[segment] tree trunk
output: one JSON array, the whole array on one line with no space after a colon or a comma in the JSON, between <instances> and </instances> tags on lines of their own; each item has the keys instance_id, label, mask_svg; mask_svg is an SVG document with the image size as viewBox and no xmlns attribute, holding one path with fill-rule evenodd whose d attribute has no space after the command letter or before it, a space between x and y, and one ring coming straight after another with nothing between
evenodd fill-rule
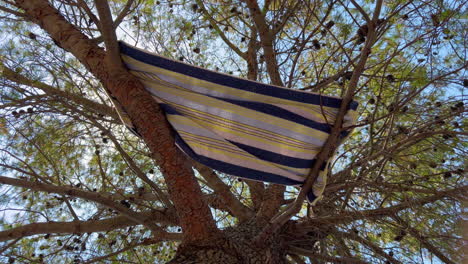
<instances>
[{"instance_id":1,"label":"tree trunk","mask_svg":"<svg viewBox=\"0 0 468 264\"><path fill-rule=\"evenodd\" d=\"M107 52L86 36L76 27L68 22L55 7L45 0L15 0L15 5L23 10L25 15L43 29L64 49L70 52L87 67L90 72L101 82L108 91L123 107L129 115L133 123L145 142L164 177L172 203L177 210L184 237L183 242L195 244L206 239L214 239L218 234L218 230L212 216L209 208L203 199L200 187L193 173L192 168L185 155L175 146L173 135L162 111L157 103L139 80L128 72L122 65L114 65Z\"/></svg>"},{"instance_id":2,"label":"tree trunk","mask_svg":"<svg viewBox=\"0 0 468 264\"><path fill-rule=\"evenodd\" d=\"M276 236L261 245L256 245L252 242L254 237L261 231L261 227L252 222L250 222L236 227L228 228L223 231L223 238L221 238L207 242L206 244L193 246L183 246L179 247L177 254L168 264L217 264L221 263L232 264L279 264L286 263L285 244L281 236Z\"/></svg>"}]
</instances>

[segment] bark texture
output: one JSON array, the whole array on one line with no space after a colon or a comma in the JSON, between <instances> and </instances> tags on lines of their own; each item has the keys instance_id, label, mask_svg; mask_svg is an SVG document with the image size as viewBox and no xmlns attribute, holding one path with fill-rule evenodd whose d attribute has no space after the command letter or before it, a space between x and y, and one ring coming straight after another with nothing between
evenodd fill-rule
<instances>
[{"instance_id":1,"label":"bark texture","mask_svg":"<svg viewBox=\"0 0 468 264\"><path fill-rule=\"evenodd\" d=\"M280 264L287 263L286 258L285 244L282 237L278 236L271 238L276 243L265 243L266 247L260 247L253 245L252 241L257 234L262 230L253 220L249 222L232 228L228 228L223 231L223 238L211 241L205 244L194 246L180 247L178 253L174 259L169 262L169 264L217 264L221 263L232 264Z\"/></svg>"},{"instance_id":2,"label":"bark texture","mask_svg":"<svg viewBox=\"0 0 468 264\"><path fill-rule=\"evenodd\" d=\"M15 0L16 5L23 10L30 20L33 21L46 31L62 48L70 52L88 68L101 82L111 95L124 107L138 131L142 136L164 175L171 199L177 211L184 234L184 243L194 243L217 235L218 231L208 206L202 198L200 187L186 158L174 145L174 138L161 110L158 105L144 88L140 82L125 69L108 63L106 51L98 46L69 22L52 6L46 0Z\"/></svg>"}]
</instances>

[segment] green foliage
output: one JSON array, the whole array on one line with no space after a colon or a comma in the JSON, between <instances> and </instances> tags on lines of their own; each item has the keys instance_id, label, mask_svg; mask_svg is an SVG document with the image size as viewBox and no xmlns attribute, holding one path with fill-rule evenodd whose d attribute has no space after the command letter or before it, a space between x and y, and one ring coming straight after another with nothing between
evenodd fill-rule
<instances>
[{"instance_id":1,"label":"green foliage","mask_svg":"<svg viewBox=\"0 0 468 264\"><path fill-rule=\"evenodd\" d=\"M329 178L331 191L326 191L322 201L309 211L304 210L294 220L307 221L311 215L317 218L382 209L404 204L408 206L380 217L364 217L354 221L337 221L318 227L330 233L310 250L336 257L351 256L372 263L384 263L387 258L355 237L342 234L354 234L405 263L421 263L435 253L425 248L423 241L429 243L455 262L461 259L462 240L460 227L462 194L445 195L423 205L415 201L465 186L468 121L466 117L466 7L459 1L385 1L380 17L385 21L377 26L376 40L356 87L355 100L360 102L358 124L344 145L340 148ZM151 187L137 176L141 171L165 192L166 187L162 176L143 142L129 133L122 125L102 87L80 62L55 44L53 40L37 26L3 11L0 15L0 61L8 68L31 81L30 85L22 84L2 74L0 80L0 172L2 176L63 187L69 186L100 194L140 212L157 209L164 205L151 191ZM239 1L135 1L116 30L118 38L171 58L214 70L247 78L252 70L245 58L248 47L252 48L258 72L255 80L269 82L262 42L247 7ZM274 46L280 74L287 87L343 97L366 43L360 41L360 32L367 23L352 2L304 1L260 1L263 14L275 37ZM128 227L90 233L77 232L42 234L25 237L1 253L0 262L10 256L22 263L74 263L108 255L105 263L123 263L127 261L146 263L162 263L171 260L180 243L171 240L144 244L152 236L146 227L134 224ZM1 188L0 205L4 213L0 218L2 231L37 222L59 221L63 222L101 220L116 217L118 213L96 202L68 195L48 193L4 184ZM82 7L58 1L51 1L66 18L90 38L100 41L97 26ZM221 174L222 179L241 202L254 209L253 191L246 183ZM213 207L212 212L220 228L238 225L239 221L226 209ZM115 19L124 8L127 1L110 1ZM365 11L371 16L377 1L359 1ZM205 194L214 193L207 183L197 174ZM178 233L178 227L160 224L168 233ZM288 188L287 198L296 197L298 189ZM137 169L130 167L125 153L135 162ZM411 233L410 228L415 229L422 238ZM43 89L40 84L48 84L52 89ZM94 1L83 1L92 8ZM13 8L5 1L2 6ZM395 215L405 222L395 221Z\"/></svg>"}]
</instances>

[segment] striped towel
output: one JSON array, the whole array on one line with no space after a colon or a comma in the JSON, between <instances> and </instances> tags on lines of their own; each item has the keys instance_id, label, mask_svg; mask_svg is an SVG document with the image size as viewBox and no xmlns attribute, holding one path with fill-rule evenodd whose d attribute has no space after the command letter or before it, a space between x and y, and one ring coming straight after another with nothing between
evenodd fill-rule
<instances>
[{"instance_id":1,"label":"striped towel","mask_svg":"<svg viewBox=\"0 0 468 264\"><path fill-rule=\"evenodd\" d=\"M292 186L299 186L303 184L318 154L328 137L342 100L339 98L264 84L204 69L176 61L136 48L120 41L121 56L127 67L144 85L163 109L169 122L176 132L176 144L184 152L193 159L220 172L248 179ZM321 195L325 186L328 166L324 165L312 190L307 196L310 202L316 201ZM358 103L352 102L345 117L345 127L354 124L357 115L356 110ZM350 131L344 131L341 136L346 136Z\"/></svg>"}]
</instances>

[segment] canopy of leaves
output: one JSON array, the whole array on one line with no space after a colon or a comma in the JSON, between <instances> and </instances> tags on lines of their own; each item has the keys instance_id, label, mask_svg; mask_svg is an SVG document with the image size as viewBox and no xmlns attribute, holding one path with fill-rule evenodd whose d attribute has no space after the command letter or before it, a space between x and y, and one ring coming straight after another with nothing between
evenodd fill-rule
<instances>
[{"instance_id":1,"label":"canopy of leaves","mask_svg":"<svg viewBox=\"0 0 468 264\"><path fill-rule=\"evenodd\" d=\"M466 195L467 118L466 120L467 54L467 1L308 1L259 0L260 10L249 9L247 1L199 0L124 1L109 1L118 38L145 49L201 67L263 82L335 96L344 96L353 85L353 99L360 102L358 123L345 143L340 146L322 200L312 207L305 205L293 219L297 231L287 234L285 255L291 263L393 263L429 263L434 258L446 263L461 263L463 240L461 227L464 222L462 202ZM181 239L177 217L165 209L170 198L163 178L143 141L126 130L101 84L75 57L65 51L18 8L15 1L3 0L0 4L0 215L0 263L163 263L173 257ZM264 184L238 180L230 176L196 167L196 175L219 228L236 227L241 221L225 202L222 186L245 206L258 215L268 202L268 188ZM71 23L100 45L104 45L93 0L50 0L51 4ZM122 204L143 219L151 217L165 233L156 239L147 227L130 219L120 209ZM279 210L289 205L299 192L297 188L287 188ZM362 70L357 70L371 31L376 32ZM268 32L257 21L256 10L265 23Z\"/></svg>"}]
</instances>

